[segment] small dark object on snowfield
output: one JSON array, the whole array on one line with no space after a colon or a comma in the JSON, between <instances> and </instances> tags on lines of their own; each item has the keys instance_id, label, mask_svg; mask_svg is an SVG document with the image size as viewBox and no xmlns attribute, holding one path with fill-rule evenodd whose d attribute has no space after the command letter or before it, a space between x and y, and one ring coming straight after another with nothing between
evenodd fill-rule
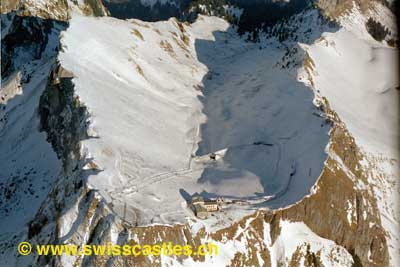
<instances>
[{"instance_id":1,"label":"small dark object on snowfield","mask_svg":"<svg viewBox=\"0 0 400 267\"><path fill-rule=\"evenodd\" d=\"M270 143L266 143L259 141L255 142L254 141L253 145L261 145L268 146L272 146L274 145Z\"/></svg>"}]
</instances>

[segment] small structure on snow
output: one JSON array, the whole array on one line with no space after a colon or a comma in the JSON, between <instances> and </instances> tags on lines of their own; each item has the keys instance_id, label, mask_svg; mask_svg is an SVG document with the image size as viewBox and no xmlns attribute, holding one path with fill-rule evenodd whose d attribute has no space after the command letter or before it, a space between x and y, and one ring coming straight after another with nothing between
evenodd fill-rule
<instances>
[{"instance_id":1,"label":"small structure on snow","mask_svg":"<svg viewBox=\"0 0 400 267\"><path fill-rule=\"evenodd\" d=\"M190 204L190 207L193 211L195 215L199 218L203 219L207 218L210 213L219 211L224 201L223 198L219 197L216 199L205 199L202 197L193 197Z\"/></svg>"}]
</instances>

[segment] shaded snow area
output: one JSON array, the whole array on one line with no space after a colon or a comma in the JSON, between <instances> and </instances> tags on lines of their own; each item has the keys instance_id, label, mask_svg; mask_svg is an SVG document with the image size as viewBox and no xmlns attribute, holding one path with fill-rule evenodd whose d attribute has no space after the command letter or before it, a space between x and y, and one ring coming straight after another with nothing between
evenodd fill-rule
<instances>
[{"instance_id":1,"label":"shaded snow area","mask_svg":"<svg viewBox=\"0 0 400 267\"><path fill-rule=\"evenodd\" d=\"M51 145L46 140L46 134L38 132L39 118L36 112L41 94L45 87L50 67L53 61L40 66L36 66L29 83L22 85L17 84L17 76L3 82L1 94L18 88L18 93L8 100L6 105L0 104L0 197L0 227L3 241L9 238L8 233L14 234L20 231L35 214L40 206L47 196L52 184L59 173L61 165L52 149ZM32 66L27 64L27 71Z\"/></svg>"},{"instance_id":2,"label":"shaded snow area","mask_svg":"<svg viewBox=\"0 0 400 267\"><path fill-rule=\"evenodd\" d=\"M46 58L44 55L43 59L26 62L20 66L20 70L3 81L0 93L0 146L0 225L2 241L6 241L24 228L33 217L44 200L61 169L61 164L51 146L46 140L46 134L39 131L40 120L37 111L40 97L46 85L50 69L54 62L54 58Z\"/></svg>"},{"instance_id":3,"label":"shaded snow area","mask_svg":"<svg viewBox=\"0 0 400 267\"><path fill-rule=\"evenodd\" d=\"M313 92L302 83L298 82L296 73L278 67L286 50L276 43L261 49L260 45L246 42L222 19L202 16L192 25L180 24L174 18L164 22L147 23L134 20L122 21L111 18L90 18L74 15L67 31L63 33L62 42L63 50L59 57L63 67L74 73L75 92L88 108L91 115L90 138L83 143L87 156L94 159L94 165L102 172L89 177L89 183L111 202L115 212L128 221L143 224L184 222L192 213L187 207L186 201L195 193L208 197L222 196L228 199L241 199L249 202L245 205L227 209L216 216L241 217L259 207L276 208L292 204L308 194L322 170L326 156L325 151L330 127L323 115L312 103ZM215 152L215 160L209 157Z\"/></svg>"}]
</instances>

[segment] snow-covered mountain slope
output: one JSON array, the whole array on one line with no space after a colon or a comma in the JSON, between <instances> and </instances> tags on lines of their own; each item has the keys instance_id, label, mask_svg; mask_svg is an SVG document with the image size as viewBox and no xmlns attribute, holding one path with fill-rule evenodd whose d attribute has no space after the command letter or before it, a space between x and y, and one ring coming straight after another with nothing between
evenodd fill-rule
<instances>
[{"instance_id":1,"label":"snow-covered mountain slope","mask_svg":"<svg viewBox=\"0 0 400 267\"><path fill-rule=\"evenodd\" d=\"M374 40L367 30L366 26L368 19L363 15L358 7L354 5L351 13L343 15L337 19L343 27L339 32L325 34L311 46L303 46L312 62L310 63L315 71L311 78L304 73L305 77L299 77L303 80L309 80L309 85L314 87L319 95L327 98L332 109L336 111L341 119L356 139L358 145L369 153L382 154L390 158L397 158L399 137L398 130L399 125L398 116L398 91L397 87L399 83L398 74L398 49L390 46L385 42L381 43ZM366 12L370 18L383 22L390 33L391 38L397 38L394 22L395 21L388 9L378 2L375 6ZM349 67L339 69L334 68L338 65Z\"/></svg>"},{"instance_id":2,"label":"snow-covered mountain slope","mask_svg":"<svg viewBox=\"0 0 400 267\"><path fill-rule=\"evenodd\" d=\"M326 157L324 150L328 140L329 127L320 111L313 105L311 91L296 80L296 76L275 66L283 56L285 50L272 46L268 49L259 49L259 44L245 43L222 19L202 17L189 26L173 20L148 25L134 20L126 22L108 18L97 19L78 16L72 18L70 28L62 35L63 52L59 56L61 64L75 75L74 81L76 94L87 107L91 115L91 134L97 138L91 138L83 143L89 157L93 159L100 173L89 177L89 184L109 198L116 210L122 216L124 204L133 215L128 221L143 223L156 222L184 222L190 211L181 207L185 205L185 195L199 193L207 197L221 196L233 199L243 198L258 201L274 197L273 203L264 206L283 207L298 201L310 191L321 171ZM209 157L209 153L216 153L218 158L215 162Z\"/></svg>"},{"instance_id":3,"label":"snow-covered mountain slope","mask_svg":"<svg viewBox=\"0 0 400 267\"><path fill-rule=\"evenodd\" d=\"M65 25L34 18L23 19L12 15L1 18L6 27L2 28L2 76L0 95L0 226L1 249L6 249L8 241L12 245L25 236L26 225L32 220L40 207L47 198L52 186L59 177L62 165L52 147L46 140L46 133L40 131L40 121L38 113L39 100L46 87L50 70L56 59L60 31L65 30ZM0 260L3 264L6 253L3 252ZM18 42L22 39L28 40L25 42Z\"/></svg>"},{"instance_id":4,"label":"snow-covered mountain slope","mask_svg":"<svg viewBox=\"0 0 400 267\"><path fill-rule=\"evenodd\" d=\"M0 225L3 234L8 233L13 233L23 226L32 219L38 209L47 196L50 186L55 180L60 171L61 165L51 147L46 141L46 134L38 132L38 118L36 112L39 98L45 87L49 70L54 61L50 60L49 62L41 61L32 62L24 65L24 69L29 73L30 82L21 82L19 73L3 82L3 86L0 97L7 96L7 105L0 104L1 109L0 118L0 143L1 149L0 158L1 180L0 189L1 198L0 207L2 219Z\"/></svg>"},{"instance_id":5,"label":"snow-covered mountain slope","mask_svg":"<svg viewBox=\"0 0 400 267\"><path fill-rule=\"evenodd\" d=\"M350 32L343 29L336 33L323 35L321 39L310 47L305 47L312 61L315 71L312 81L320 94L328 99L332 109L336 111L345 124L355 137L358 144L367 151L378 154L383 154L391 158L396 157L399 137L398 129L399 125L398 116L398 71L398 50L377 44L367 42L358 38ZM336 65L349 66L337 70Z\"/></svg>"},{"instance_id":6,"label":"snow-covered mountain slope","mask_svg":"<svg viewBox=\"0 0 400 267\"><path fill-rule=\"evenodd\" d=\"M29 221L46 197L50 186L59 174L61 166L54 152L46 140L46 134L39 131L39 119L37 115L37 110L39 103L39 99L46 86L49 72L55 61L57 47L60 31L64 30L64 25L32 18L25 20L11 15L6 18L2 16L2 21L6 27L2 28L2 70L5 74L2 78L2 85L0 93L0 163L1 227L5 232L14 231ZM18 43L19 38L24 38L31 41L26 44Z\"/></svg>"},{"instance_id":7,"label":"snow-covered mountain slope","mask_svg":"<svg viewBox=\"0 0 400 267\"><path fill-rule=\"evenodd\" d=\"M398 233L400 229L399 220L400 216L399 201L400 190L399 179L399 125L399 60L398 49L390 46L386 41L378 42L369 34L364 26L367 20L355 5L351 13L342 16L338 19L344 27L337 32L325 34L311 46L302 45L307 54L306 59L307 65L304 71L300 73L299 78L315 90L318 99L325 98L329 103L330 108L334 110L354 138L363 155L362 167L368 170L368 183L372 184L372 189L378 200L378 210L382 219L383 226L387 230L392 263L393 267L399 265L399 240ZM397 35L389 12L378 2L368 13L373 18L384 23L393 36ZM334 66L347 66L340 69Z\"/></svg>"},{"instance_id":8,"label":"snow-covered mountain slope","mask_svg":"<svg viewBox=\"0 0 400 267\"><path fill-rule=\"evenodd\" d=\"M28 38L9 30L14 25L24 25L31 34L36 32L36 18L20 18L21 24L5 18L2 33L9 38L2 55L8 55L7 80L2 80L1 96L7 120L1 129L0 151L6 153L0 164L6 171L4 192L8 192L13 181L20 183L10 200L2 194L3 208L14 207L3 223L0 244L0 266L355 266L397 266L399 257L398 175L396 154L381 148L391 148L394 129L385 120L396 115L388 108L386 116L375 115L385 101L395 105L396 80L385 79L388 72L378 71L381 66L396 68L397 62L386 55L396 54L389 40L397 35L390 25L390 11L380 6L374 12L351 10L338 20L343 28L331 27L312 7L286 19L259 37L260 43L245 42L227 22L214 17L202 16L193 24L184 24L174 20L152 23L135 20L122 21L111 18L93 18L73 13L69 28L62 33L62 49L54 65L59 28L51 28L51 38ZM25 239L34 244L60 243L87 244L126 243L152 244L164 242L198 245L206 241L219 244L219 255L212 257L72 257L64 255L59 257L17 257L16 245ZM197 192L205 196L225 195L226 200L239 199L249 201L241 205L224 205L223 210L204 220L196 219L186 205L189 195ZM368 15L381 22L391 31L380 43L370 38L367 29ZM22 194L24 182L12 172L24 171L25 159L35 168L28 174L37 202ZM376 117L385 130L363 124L362 120ZM41 181L39 176L47 173L58 177ZM38 128L46 132L54 153ZM361 78L366 74L375 78L367 83ZM377 83L378 79L392 82L387 84ZM367 100L370 109L359 104ZM28 203L33 207L28 210L22 207ZM35 189L44 186L41 194ZM214 151L216 160L209 158ZM44 43L35 46L37 39Z\"/></svg>"}]
</instances>

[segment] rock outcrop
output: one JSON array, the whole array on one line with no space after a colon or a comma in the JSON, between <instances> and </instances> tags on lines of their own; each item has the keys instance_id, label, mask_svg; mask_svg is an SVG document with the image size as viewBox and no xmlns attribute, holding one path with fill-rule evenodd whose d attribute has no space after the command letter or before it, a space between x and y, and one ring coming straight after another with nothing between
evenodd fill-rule
<instances>
[{"instance_id":1,"label":"rock outcrop","mask_svg":"<svg viewBox=\"0 0 400 267\"><path fill-rule=\"evenodd\" d=\"M1 13L4 14L8 13L15 12L20 16L31 16L38 17L44 19L51 19L61 21L68 21L70 17L70 11L75 10L89 16L102 16L107 15L107 11L103 4L101 0L86 0L82 1L70 0L44 0L40 1L24 0L3 0L1 7Z\"/></svg>"}]
</instances>

